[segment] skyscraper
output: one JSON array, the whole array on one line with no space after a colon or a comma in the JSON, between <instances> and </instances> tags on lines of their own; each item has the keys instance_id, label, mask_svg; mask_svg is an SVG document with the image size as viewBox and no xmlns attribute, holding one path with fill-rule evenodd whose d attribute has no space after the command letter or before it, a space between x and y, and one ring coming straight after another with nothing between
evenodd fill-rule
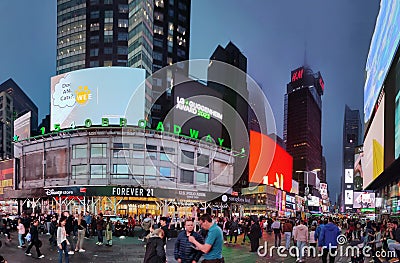
<instances>
[{"instance_id":1,"label":"skyscraper","mask_svg":"<svg viewBox=\"0 0 400 263\"><path fill-rule=\"evenodd\" d=\"M360 145L361 141L361 129L361 122L360 117L359 110L351 110L346 104L345 109L343 128L343 164L341 185L342 189L342 199L344 210L350 210L353 208L353 204L345 200L345 193L351 191L351 196L354 190L361 190L354 186L359 185L355 180L357 180L354 176L353 172L354 170L354 164L355 148Z\"/></svg>"},{"instance_id":2,"label":"skyscraper","mask_svg":"<svg viewBox=\"0 0 400 263\"><path fill-rule=\"evenodd\" d=\"M37 128L38 120L38 108L32 101L24 92L12 79L9 79L1 84L0 85L0 137L1 135L0 144L0 159L5 159L13 157L13 148L12 144L14 132L14 120L17 118L30 111L31 113L30 126L30 130L34 132Z\"/></svg>"},{"instance_id":3,"label":"skyscraper","mask_svg":"<svg viewBox=\"0 0 400 263\"><path fill-rule=\"evenodd\" d=\"M309 172L315 170L322 171L322 156L321 133L322 107L322 102L321 97L324 91L324 83L320 72L315 73L305 65L291 72L291 80L287 85L287 92L285 95L285 101L284 136L284 140L286 144L286 150L293 156L293 169L294 173L293 178L299 182L299 191L301 195L305 193L305 176L310 174ZM321 180L320 172L318 175Z\"/></svg>"},{"instance_id":4,"label":"skyscraper","mask_svg":"<svg viewBox=\"0 0 400 263\"><path fill-rule=\"evenodd\" d=\"M102 66L125 66L142 68L146 69L148 75L163 67L189 58L190 24L190 18L191 0L186 0L57 0L57 74L63 73L78 69Z\"/></svg>"}]
</instances>

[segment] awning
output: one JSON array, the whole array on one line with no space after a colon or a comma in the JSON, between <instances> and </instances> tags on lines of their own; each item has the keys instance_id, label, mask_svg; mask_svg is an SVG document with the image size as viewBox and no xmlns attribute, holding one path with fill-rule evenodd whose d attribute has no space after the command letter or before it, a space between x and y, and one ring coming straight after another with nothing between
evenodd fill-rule
<instances>
[{"instance_id":1,"label":"awning","mask_svg":"<svg viewBox=\"0 0 400 263\"><path fill-rule=\"evenodd\" d=\"M385 186L394 181L396 181L400 179L400 158L398 158L387 168L371 183L364 189L367 190L377 190Z\"/></svg>"}]
</instances>

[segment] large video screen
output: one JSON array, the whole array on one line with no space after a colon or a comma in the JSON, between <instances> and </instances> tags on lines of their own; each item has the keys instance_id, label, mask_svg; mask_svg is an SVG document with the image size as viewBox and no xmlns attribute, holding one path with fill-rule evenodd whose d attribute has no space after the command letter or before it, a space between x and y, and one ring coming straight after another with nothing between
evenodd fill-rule
<instances>
[{"instance_id":1,"label":"large video screen","mask_svg":"<svg viewBox=\"0 0 400 263\"><path fill-rule=\"evenodd\" d=\"M398 90L396 95L395 102L395 159L396 159L400 157L400 90ZM397 83L397 81L396 81L396 85L400 85L400 83Z\"/></svg>"},{"instance_id":2,"label":"large video screen","mask_svg":"<svg viewBox=\"0 0 400 263\"><path fill-rule=\"evenodd\" d=\"M92 125L102 125L102 118L108 118L108 125L120 125L121 118L126 118L126 125L138 125L138 121L145 118L145 91L144 87L145 73L144 69L124 67L96 67L98 68L83 69L55 76L51 78L51 130L55 130L55 125L59 125L59 129L69 128L75 126L85 126L86 119L90 119ZM133 111L126 112L128 104L135 105Z\"/></svg>"},{"instance_id":3,"label":"large video screen","mask_svg":"<svg viewBox=\"0 0 400 263\"><path fill-rule=\"evenodd\" d=\"M382 99L379 105L374 118L372 122L369 130L365 138L364 143L364 159L362 159L363 165L363 186L366 187L382 173L384 169L384 113L385 95L383 95Z\"/></svg>"},{"instance_id":4,"label":"large video screen","mask_svg":"<svg viewBox=\"0 0 400 263\"><path fill-rule=\"evenodd\" d=\"M31 133L31 111L30 111L25 114L21 116L14 121L14 136L18 136L18 140L21 140L29 138L31 136L30 131Z\"/></svg>"},{"instance_id":5,"label":"large video screen","mask_svg":"<svg viewBox=\"0 0 400 263\"><path fill-rule=\"evenodd\" d=\"M357 191L361 191L363 188L363 179L364 175L363 174L362 161L364 158L363 148L361 145L360 147L356 147L355 151L354 162L354 171L353 175L354 183L354 190Z\"/></svg>"},{"instance_id":6,"label":"large video screen","mask_svg":"<svg viewBox=\"0 0 400 263\"><path fill-rule=\"evenodd\" d=\"M354 201L353 208L375 208L375 193L363 192L354 192Z\"/></svg>"},{"instance_id":7,"label":"large video screen","mask_svg":"<svg viewBox=\"0 0 400 263\"><path fill-rule=\"evenodd\" d=\"M366 79L364 89L364 121L366 124L369 122L374 109L375 102L376 102L391 63L398 46L400 38L400 1L386 0L381 0L380 10L376 21L375 28L372 38L366 65Z\"/></svg>"},{"instance_id":8,"label":"large video screen","mask_svg":"<svg viewBox=\"0 0 400 263\"><path fill-rule=\"evenodd\" d=\"M292 179L293 159L291 155L286 152L283 148L278 145L268 136L254 131L250 131L250 145L249 168L249 182L258 183L264 183L269 185L273 185L287 192L290 192L292 185Z\"/></svg>"}]
</instances>

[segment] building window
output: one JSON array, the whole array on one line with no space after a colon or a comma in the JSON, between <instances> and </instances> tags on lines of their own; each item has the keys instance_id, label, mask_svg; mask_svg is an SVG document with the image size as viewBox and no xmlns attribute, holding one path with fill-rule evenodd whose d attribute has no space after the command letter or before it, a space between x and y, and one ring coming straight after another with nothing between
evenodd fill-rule
<instances>
[{"instance_id":1,"label":"building window","mask_svg":"<svg viewBox=\"0 0 400 263\"><path fill-rule=\"evenodd\" d=\"M177 55L181 57L185 57L186 55L186 54L185 50L183 50L179 48L177 50Z\"/></svg>"},{"instance_id":2,"label":"building window","mask_svg":"<svg viewBox=\"0 0 400 263\"><path fill-rule=\"evenodd\" d=\"M202 167L209 167L209 156L207 155L198 154L197 159L197 166Z\"/></svg>"},{"instance_id":3,"label":"building window","mask_svg":"<svg viewBox=\"0 0 400 263\"><path fill-rule=\"evenodd\" d=\"M98 31L99 29L99 23L91 23L90 26L90 31Z\"/></svg>"},{"instance_id":4,"label":"building window","mask_svg":"<svg viewBox=\"0 0 400 263\"><path fill-rule=\"evenodd\" d=\"M117 7L119 8L119 13L128 13L129 11L129 6L125 4L121 4Z\"/></svg>"},{"instance_id":5,"label":"building window","mask_svg":"<svg viewBox=\"0 0 400 263\"><path fill-rule=\"evenodd\" d=\"M153 44L154 42L154 46L161 47L162 49L163 45L163 41L159 39L154 39Z\"/></svg>"},{"instance_id":6,"label":"building window","mask_svg":"<svg viewBox=\"0 0 400 263\"><path fill-rule=\"evenodd\" d=\"M106 35L105 33L104 38L104 43L112 43L113 41L113 37L112 32L114 31L108 31L106 32L111 32L111 35Z\"/></svg>"},{"instance_id":7,"label":"building window","mask_svg":"<svg viewBox=\"0 0 400 263\"><path fill-rule=\"evenodd\" d=\"M185 3L181 2L178 3L178 8L181 10L186 11L187 9L187 7Z\"/></svg>"},{"instance_id":8,"label":"building window","mask_svg":"<svg viewBox=\"0 0 400 263\"><path fill-rule=\"evenodd\" d=\"M112 54L113 52L113 48L111 47L107 47L105 48L104 49L104 54Z\"/></svg>"},{"instance_id":9,"label":"building window","mask_svg":"<svg viewBox=\"0 0 400 263\"><path fill-rule=\"evenodd\" d=\"M155 145L146 145L147 152L148 151L157 151L157 146Z\"/></svg>"},{"instance_id":10,"label":"building window","mask_svg":"<svg viewBox=\"0 0 400 263\"><path fill-rule=\"evenodd\" d=\"M163 29L163 27L158 26L154 25L154 33L156 34L163 35L164 34Z\"/></svg>"},{"instance_id":11,"label":"building window","mask_svg":"<svg viewBox=\"0 0 400 263\"><path fill-rule=\"evenodd\" d=\"M146 179L155 179L155 177L157 174L157 172L156 167L152 166L145 166L145 171Z\"/></svg>"},{"instance_id":12,"label":"building window","mask_svg":"<svg viewBox=\"0 0 400 263\"><path fill-rule=\"evenodd\" d=\"M90 43L93 44L99 43L99 36L97 35L93 36L91 36L90 39Z\"/></svg>"},{"instance_id":13,"label":"building window","mask_svg":"<svg viewBox=\"0 0 400 263\"><path fill-rule=\"evenodd\" d=\"M119 32L118 35L118 40L121 41L127 41L128 39L128 33L124 32Z\"/></svg>"},{"instance_id":14,"label":"building window","mask_svg":"<svg viewBox=\"0 0 400 263\"><path fill-rule=\"evenodd\" d=\"M111 67L113 65L112 61L104 61L104 67Z\"/></svg>"},{"instance_id":15,"label":"building window","mask_svg":"<svg viewBox=\"0 0 400 263\"><path fill-rule=\"evenodd\" d=\"M169 17L174 17L174 10L172 9L167 10L169 11L168 14L169 12Z\"/></svg>"},{"instance_id":16,"label":"building window","mask_svg":"<svg viewBox=\"0 0 400 263\"><path fill-rule=\"evenodd\" d=\"M171 168L169 167L161 167L159 168L160 174L163 177L171 177Z\"/></svg>"},{"instance_id":17,"label":"building window","mask_svg":"<svg viewBox=\"0 0 400 263\"><path fill-rule=\"evenodd\" d=\"M99 18L99 11L91 11L90 16L90 18L95 19Z\"/></svg>"},{"instance_id":18,"label":"building window","mask_svg":"<svg viewBox=\"0 0 400 263\"><path fill-rule=\"evenodd\" d=\"M87 179L87 165L72 165L72 179Z\"/></svg>"},{"instance_id":19,"label":"building window","mask_svg":"<svg viewBox=\"0 0 400 263\"><path fill-rule=\"evenodd\" d=\"M104 4L113 4L113 0L104 0Z\"/></svg>"},{"instance_id":20,"label":"building window","mask_svg":"<svg viewBox=\"0 0 400 263\"><path fill-rule=\"evenodd\" d=\"M79 145L73 145L72 148L72 157L73 159L82 158L87 158L87 145L85 144L81 144Z\"/></svg>"},{"instance_id":21,"label":"building window","mask_svg":"<svg viewBox=\"0 0 400 263\"><path fill-rule=\"evenodd\" d=\"M186 28L182 26L178 25L177 32L182 33L180 34L185 35L186 33Z\"/></svg>"},{"instance_id":22,"label":"building window","mask_svg":"<svg viewBox=\"0 0 400 263\"><path fill-rule=\"evenodd\" d=\"M144 150L145 149L144 144L135 144L134 142L133 147L133 149L136 150Z\"/></svg>"},{"instance_id":23,"label":"building window","mask_svg":"<svg viewBox=\"0 0 400 263\"><path fill-rule=\"evenodd\" d=\"M196 172L196 184L208 184L209 176L209 174L207 173Z\"/></svg>"},{"instance_id":24,"label":"building window","mask_svg":"<svg viewBox=\"0 0 400 263\"><path fill-rule=\"evenodd\" d=\"M154 12L154 19L158 20L159 21L163 21L164 19L163 13L159 12Z\"/></svg>"},{"instance_id":25,"label":"building window","mask_svg":"<svg viewBox=\"0 0 400 263\"><path fill-rule=\"evenodd\" d=\"M156 0L155 3L156 7L164 7L164 0Z\"/></svg>"},{"instance_id":26,"label":"building window","mask_svg":"<svg viewBox=\"0 0 400 263\"><path fill-rule=\"evenodd\" d=\"M180 182L183 183L188 183L193 184L194 180L194 173L193 171L185 170L181 169L181 175Z\"/></svg>"},{"instance_id":27,"label":"building window","mask_svg":"<svg viewBox=\"0 0 400 263\"><path fill-rule=\"evenodd\" d=\"M128 48L125 46L118 46L117 50L117 54L120 55L127 55L128 53Z\"/></svg>"},{"instance_id":28,"label":"building window","mask_svg":"<svg viewBox=\"0 0 400 263\"><path fill-rule=\"evenodd\" d=\"M99 50L100 49L96 48L94 49L90 49L90 56L98 56Z\"/></svg>"},{"instance_id":29,"label":"building window","mask_svg":"<svg viewBox=\"0 0 400 263\"><path fill-rule=\"evenodd\" d=\"M113 157L116 158L129 158L129 143L114 143L113 146Z\"/></svg>"},{"instance_id":30,"label":"building window","mask_svg":"<svg viewBox=\"0 0 400 263\"><path fill-rule=\"evenodd\" d=\"M162 61L163 60L163 56L162 53L158 52L153 52L153 58L156 60Z\"/></svg>"},{"instance_id":31,"label":"building window","mask_svg":"<svg viewBox=\"0 0 400 263\"><path fill-rule=\"evenodd\" d=\"M91 144L91 158L106 158L107 143L100 143L98 144Z\"/></svg>"},{"instance_id":32,"label":"building window","mask_svg":"<svg viewBox=\"0 0 400 263\"><path fill-rule=\"evenodd\" d=\"M90 61L90 67L98 67L99 65L99 61Z\"/></svg>"},{"instance_id":33,"label":"building window","mask_svg":"<svg viewBox=\"0 0 400 263\"><path fill-rule=\"evenodd\" d=\"M187 164L194 164L194 153L192 152L187 151L183 150L182 149L181 156L181 162Z\"/></svg>"},{"instance_id":34,"label":"building window","mask_svg":"<svg viewBox=\"0 0 400 263\"><path fill-rule=\"evenodd\" d=\"M93 179L105 179L106 177L106 169L107 165L103 164L92 164L94 165L90 165L90 178Z\"/></svg>"},{"instance_id":35,"label":"building window","mask_svg":"<svg viewBox=\"0 0 400 263\"><path fill-rule=\"evenodd\" d=\"M113 178L121 179L125 179L129 178L129 168L127 164L114 164L113 167Z\"/></svg>"},{"instance_id":36,"label":"building window","mask_svg":"<svg viewBox=\"0 0 400 263\"><path fill-rule=\"evenodd\" d=\"M105 18L113 18L113 11L111 10L106 10L105 13Z\"/></svg>"},{"instance_id":37,"label":"building window","mask_svg":"<svg viewBox=\"0 0 400 263\"><path fill-rule=\"evenodd\" d=\"M118 27L123 28L127 28L128 26L128 19L118 19Z\"/></svg>"}]
</instances>

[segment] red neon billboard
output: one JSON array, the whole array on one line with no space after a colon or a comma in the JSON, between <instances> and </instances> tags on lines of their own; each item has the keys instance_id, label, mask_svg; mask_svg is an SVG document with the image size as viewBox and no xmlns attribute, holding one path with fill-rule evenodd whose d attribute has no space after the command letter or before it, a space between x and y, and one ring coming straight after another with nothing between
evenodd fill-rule
<instances>
[{"instance_id":1,"label":"red neon billboard","mask_svg":"<svg viewBox=\"0 0 400 263\"><path fill-rule=\"evenodd\" d=\"M249 166L249 182L256 183L262 183L272 185L285 191L290 192L292 187L292 179L293 159L291 155L287 153L284 149L275 143L270 137L254 131L250 131L250 143Z\"/></svg>"}]
</instances>

